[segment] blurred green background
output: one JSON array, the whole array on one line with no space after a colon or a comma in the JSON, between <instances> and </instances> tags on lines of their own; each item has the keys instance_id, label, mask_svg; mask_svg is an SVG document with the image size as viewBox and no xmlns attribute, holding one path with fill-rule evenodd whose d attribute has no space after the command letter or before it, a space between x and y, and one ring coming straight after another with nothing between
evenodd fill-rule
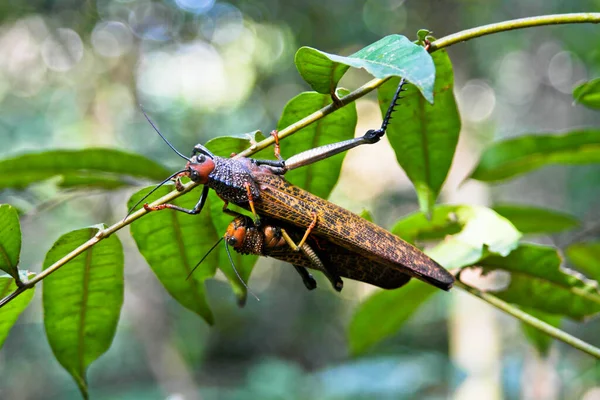
<instances>
[{"instance_id":1,"label":"blurred green background","mask_svg":"<svg viewBox=\"0 0 600 400\"><path fill-rule=\"evenodd\" d=\"M194 144L221 135L273 129L287 100L308 88L296 71L292 58L301 45L346 56L387 34L398 33L415 39L417 29L428 28L438 37L480 25L525 16L600 9L600 1L402 1L374 0L288 1L142 0L32 1L3 0L0 7L0 157L49 148L111 147L142 153L176 170L182 162L159 139L140 113L140 103L177 148L188 154ZM362 399L373 398L600 399L600 373L593 359L559 343L544 360L525 342L517 322L460 293L441 294L424 306L397 335L359 358L349 357L345 330L357 304L373 290L366 285L347 281L343 293L334 293L320 276L318 290L307 292L291 267L263 259L254 272L249 286L260 296L239 310L228 284L222 279L208 281L209 299L217 321L210 329L199 317L175 303L156 280L126 231L120 233L126 249L126 295L117 334L110 350L90 367L88 374L92 399ZM571 90L577 83L600 75L600 36L596 25L570 25L508 32L453 46L448 50L455 67L456 92L463 121L461 140L443 196L444 201L488 204L501 201L540 205L570 212L589 224L600 219L600 167L548 167L494 188L470 182L459 187L485 145L499 138L599 124L599 114L572 103ZM123 217L132 189L115 192L59 192L51 182L22 191L2 191L0 203L11 203L24 211L22 268L39 271L45 252L61 234L87 225L114 222ZM39 292L13 330L0 353L0 399L67 399L80 397L76 386L52 356L43 331ZM415 194L385 144L349 153L333 201L355 211L373 210L376 222L387 228L400 216L418 209ZM358 133L378 125L381 119L374 94L358 101ZM566 323L565 329L597 346L599 323L593 321L583 324ZM362 71L351 71L341 83L352 90L370 78ZM567 245L576 233L535 239L546 244Z\"/></svg>"}]
</instances>

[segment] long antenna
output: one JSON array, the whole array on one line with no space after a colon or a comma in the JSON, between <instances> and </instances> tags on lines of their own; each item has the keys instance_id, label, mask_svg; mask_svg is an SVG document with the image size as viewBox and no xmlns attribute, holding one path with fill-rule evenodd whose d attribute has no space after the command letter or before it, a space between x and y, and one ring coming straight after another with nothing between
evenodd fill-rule
<instances>
[{"instance_id":1,"label":"long antenna","mask_svg":"<svg viewBox=\"0 0 600 400\"><path fill-rule=\"evenodd\" d=\"M223 237L221 237L211 248L202 258L194 267L190 272L186 278L187 281L190 277L191 277L194 272L200 265L208 256L214 249L223 239Z\"/></svg>"},{"instance_id":2,"label":"long antenna","mask_svg":"<svg viewBox=\"0 0 600 400\"><path fill-rule=\"evenodd\" d=\"M176 172L171 175L160 183L148 193L137 202L129 209L127 214L124 219L125 220L139 204L147 198L153 193L157 190L163 185L176 176L181 173L186 172L186 170L185 169Z\"/></svg>"},{"instance_id":3,"label":"long antenna","mask_svg":"<svg viewBox=\"0 0 600 400\"><path fill-rule=\"evenodd\" d=\"M140 108L145 117L150 124L153 128L168 146L177 154L182 158L188 161L190 161L190 159L177 150L161 133L159 130L151 120L141 105L140 104Z\"/></svg>"},{"instance_id":4,"label":"long antenna","mask_svg":"<svg viewBox=\"0 0 600 400\"><path fill-rule=\"evenodd\" d=\"M228 257L232 267L238 278L243 285L252 296L258 301L260 301L260 300L256 295L248 286L244 280L243 280L234 264L233 259L232 259L227 241L225 241L225 246Z\"/></svg>"}]
</instances>

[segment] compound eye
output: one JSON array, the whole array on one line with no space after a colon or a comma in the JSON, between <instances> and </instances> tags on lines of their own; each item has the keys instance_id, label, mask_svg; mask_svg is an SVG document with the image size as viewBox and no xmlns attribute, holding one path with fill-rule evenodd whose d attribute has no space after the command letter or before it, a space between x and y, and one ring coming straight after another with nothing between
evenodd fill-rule
<instances>
[{"instance_id":1,"label":"compound eye","mask_svg":"<svg viewBox=\"0 0 600 400\"><path fill-rule=\"evenodd\" d=\"M197 163L204 163L206 160L206 156L202 154L200 154L196 156Z\"/></svg>"},{"instance_id":2,"label":"compound eye","mask_svg":"<svg viewBox=\"0 0 600 400\"><path fill-rule=\"evenodd\" d=\"M232 236L228 238L227 241L229 245L235 247L237 245L238 241L234 236Z\"/></svg>"}]
</instances>

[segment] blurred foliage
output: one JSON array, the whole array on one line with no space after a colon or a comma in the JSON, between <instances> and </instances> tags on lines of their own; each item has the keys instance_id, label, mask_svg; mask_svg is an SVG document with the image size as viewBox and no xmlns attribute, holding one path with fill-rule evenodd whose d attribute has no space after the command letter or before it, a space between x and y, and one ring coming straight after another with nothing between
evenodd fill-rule
<instances>
[{"instance_id":1,"label":"blurred foliage","mask_svg":"<svg viewBox=\"0 0 600 400\"><path fill-rule=\"evenodd\" d=\"M194 144L222 135L273 129L286 102L308 87L294 68L293 53L304 44L334 54L348 55L388 34L403 34L413 40L418 29L429 28L437 38L470 27L522 16L598 9L598 1L547 2L489 1L400 2L371 0L286 2L282 0L217 2L213 0L141 1L100 0L84 2L65 0L20 2L11 0L0 3L0 150L3 159L48 149L79 149L107 147L141 154L174 172L180 161L161 143L138 110L141 103L175 146L187 154ZM458 362L448 360L447 296L437 296L414 313L397 314L403 327L353 361L348 359L346 332L357 303L368 291L364 285L348 283L340 296L327 289L306 292L290 268L265 262L256 267L249 285L262 299L239 310L224 279L206 282L206 294L214 314L219 316L213 329L175 302L157 282L128 237L124 234L126 297L117 333L109 351L95 362L87 374L92 398L251 398L445 398L466 378ZM600 36L595 25L545 27L490 36L449 48L455 76L455 91L468 149L453 161L464 177L473 163L465 163L471 150L478 152L494 138L505 139L532 132L571 131L580 126L598 126L600 113L573 104L572 89L583 82L593 82L600 73ZM63 233L92 224L117 221L126 214L126 193L60 191L52 181L22 190L11 189L0 192L0 203L13 203L25 214L21 219L23 240L20 268L40 271L45 251ZM550 166L493 187L493 202L531 204L577 216L582 223L581 230L544 237L561 245L598 236L600 165ZM0 360L2 396L10 399L79 398L67 373L56 365L43 333L40 302L35 298L5 341ZM378 159L358 166L370 173L369 180L384 182L375 189L341 181L333 196L355 211L366 207L358 195L371 194L366 206L374 209L373 216L387 226L419 204L409 188L391 184ZM556 375L555 394L579 399L598 383L583 373L593 368L588 357L561 345L550 348L548 363ZM520 398L528 390L520 376L527 373L523 336L517 329L499 329L502 346L502 390L506 398ZM440 226L410 234L415 241L460 234L461 222L447 217L453 210L431 220ZM583 324L563 323L569 331L597 345L598 321ZM374 95L358 104L359 130L380 124L368 107L376 103ZM577 269L591 277L598 273L580 260L592 251L571 246L569 256ZM57 160L49 158L17 173L43 175ZM367 80L362 72L350 71L340 84L353 89ZM593 107L595 98L589 91L575 99ZM32 290L11 304L25 308ZM452 185L441 197L452 200L456 190ZM153 180L163 172L153 171L140 177ZM106 181L88 174L75 176L98 179L98 188ZM118 174L117 181L131 182L131 177ZM328 288L327 282L320 277L319 287ZM557 270L556 284L565 274ZM547 352L547 342L537 348Z\"/></svg>"}]
</instances>

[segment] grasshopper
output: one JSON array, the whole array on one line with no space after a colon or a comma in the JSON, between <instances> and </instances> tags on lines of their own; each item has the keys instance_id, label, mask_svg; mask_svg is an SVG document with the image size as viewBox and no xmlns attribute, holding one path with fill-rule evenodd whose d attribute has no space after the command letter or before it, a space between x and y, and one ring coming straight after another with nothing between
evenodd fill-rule
<instances>
[{"instance_id":1,"label":"grasshopper","mask_svg":"<svg viewBox=\"0 0 600 400\"><path fill-rule=\"evenodd\" d=\"M343 208L331 203L287 182L282 175L289 170L306 165L360 145L377 143L384 134L406 80L402 79L379 129L368 131L361 137L323 146L303 152L284 161L279 157L277 140L275 153L279 161L246 158L230 159L216 156L200 144L196 145L190 158L186 157L169 144L179 156L187 160L185 168L175 173L165 180L186 176L195 182L204 185L200 199L193 209L187 209L171 204L165 204L154 207L143 206L148 212L168 208L194 215L201 212L208 194L208 190L212 188L225 203L223 208L226 212L228 203L233 203L252 212L255 220L259 224L259 216L276 219L306 231L296 247L301 248L311 234L380 265L421 280L444 290L449 290L454 282L454 276L415 247L380 227ZM148 119L163 140L168 143L152 122Z\"/></svg>"},{"instance_id":2,"label":"grasshopper","mask_svg":"<svg viewBox=\"0 0 600 400\"><path fill-rule=\"evenodd\" d=\"M343 287L342 277L367 283L386 289L395 289L401 287L410 280L409 276L395 269L388 268L383 264L378 263L322 238L312 235L308 239L299 249L295 243L302 237L304 232L295 226L267 218L261 218L261 223L258 227L252 219L244 215L239 215L230 223L224 236L226 247L230 246L241 254L252 254L271 257L286 262L291 263L302 278L305 285L309 290L316 288L316 282L306 268L319 270L328 278L335 290L341 291Z\"/></svg>"}]
</instances>

